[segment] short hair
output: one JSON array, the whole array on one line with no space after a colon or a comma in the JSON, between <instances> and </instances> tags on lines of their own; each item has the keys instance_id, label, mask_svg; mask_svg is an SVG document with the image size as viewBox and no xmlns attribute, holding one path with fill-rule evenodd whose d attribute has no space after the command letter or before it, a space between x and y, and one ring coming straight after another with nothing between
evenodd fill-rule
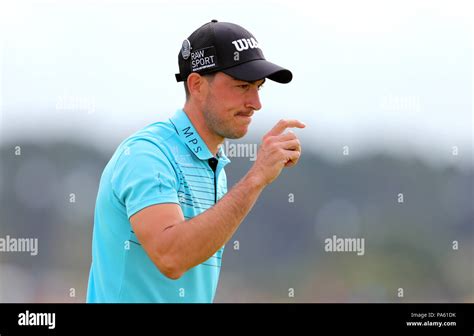
<instances>
[{"instance_id":1,"label":"short hair","mask_svg":"<svg viewBox=\"0 0 474 336\"><path fill-rule=\"evenodd\" d=\"M187 77L183 84L184 85L186 101L188 101L190 94L189 89L187 85ZM206 80L209 82L212 82L216 74L216 72L212 73L203 75L201 76L207 79Z\"/></svg>"}]
</instances>

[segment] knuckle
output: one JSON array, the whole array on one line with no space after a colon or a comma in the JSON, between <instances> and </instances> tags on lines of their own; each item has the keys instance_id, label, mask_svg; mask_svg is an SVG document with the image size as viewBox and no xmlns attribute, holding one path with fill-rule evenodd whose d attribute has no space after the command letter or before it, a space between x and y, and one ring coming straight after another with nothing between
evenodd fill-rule
<instances>
[{"instance_id":1,"label":"knuckle","mask_svg":"<svg viewBox=\"0 0 474 336\"><path fill-rule=\"evenodd\" d=\"M290 131L288 134L289 139L292 140L297 139L297 137L295 133Z\"/></svg>"},{"instance_id":2,"label":"knuckle","mask_svg":"<svg viewBox=\"0 0 474 336\"><path fill-rule=\"evenodd\" d=\"M273 136L269 136L265 139L264 140L264 145L267 146L272 146L270 145L274 144L274 138Z\"/></svg>"},{"instance_id":3,"label":"knuckle","mask_svg":"<svg viewBox=\"0 0 474 336\"><path fill-rule=\"evenodd\" d=\"M270 137L271 136L266 135L268 136L264 136L262 139L262 145L268 145Z\"/></svg>"}]
</instances>

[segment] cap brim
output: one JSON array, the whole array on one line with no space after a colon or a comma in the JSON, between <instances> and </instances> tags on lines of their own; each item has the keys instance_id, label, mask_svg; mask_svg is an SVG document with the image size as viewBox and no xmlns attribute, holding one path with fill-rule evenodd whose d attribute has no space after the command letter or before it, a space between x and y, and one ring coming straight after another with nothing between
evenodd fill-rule
<instances>
[{"instance_id":1,"label":"cap brim","mask_svg":"<svg viewBox=\"0 0 474 336\"><path fill-rule=\"evenodd\" d=\"M247 81L252 82L266 78L283 84L288 83L292 80L292 73L288 70L281 67L275 64L262 59L258 60L254 60L244 63L238 65L233 67L221 70L223 72L239 80Z\"/></svg>"}]
</instances>

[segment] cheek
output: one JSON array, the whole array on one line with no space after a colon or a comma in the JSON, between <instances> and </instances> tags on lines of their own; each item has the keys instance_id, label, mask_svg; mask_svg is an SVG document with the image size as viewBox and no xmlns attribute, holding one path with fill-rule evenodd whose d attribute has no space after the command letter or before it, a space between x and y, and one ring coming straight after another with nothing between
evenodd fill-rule
<instances>
[{"instance_id":1,"label":"cheek","mask_svg":"<svg viewBox=\"0 0 474 336\"><path fill-rule=\"evenodd\" d=\"M217 90L213 92L208 97L208 106L212 110L214 115L214 119L220 123L224 124L235 123L236 118L235 114L241 110L243 105L241 97L230 89L228 90Z\"/></svg>"},{"instance_id":2,"label":"cheek","mask_svg":"<svg viewBox=\"0 0 474 336\"><path fill-rule=\"evenodd\" d=\"M220 99L214 99L211 103L213 107L214 112L216 113L218 118L223 121L228 120L232 120L234 117L235 113L239 111L239 105L236 105L230 98L222 97L218 98Z\"/></svg>"},{"instance_id":3,"label":"cheek","mask_svg":"<svg viewBox=\"0 0 474 336\"><path fill-rule=\"evenodd\" d=\"M241 109L242 101L242 97L239 92L238 92L232 88L226 88L228 89L219 91L217 95L215 95L216 102L218 102L223 109L228 110L232 109L237 110Z\"/></svg>"}]
</instances>

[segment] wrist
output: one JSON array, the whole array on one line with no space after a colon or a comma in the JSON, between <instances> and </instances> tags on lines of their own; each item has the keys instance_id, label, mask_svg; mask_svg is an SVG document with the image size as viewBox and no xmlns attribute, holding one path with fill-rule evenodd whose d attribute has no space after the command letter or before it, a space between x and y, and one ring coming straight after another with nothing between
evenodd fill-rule
<instances>
[{"instance_id":1,"label":"wrist","mask_svg":"<svg viewBox=\"0 0 474 336\"><path fill-rule=\"evenodd\" d=\"M243 181L246 184L250 187L260 189L264 189L267 185L267 184L262 176L253 170L252 169L244 176Z\"/></svg>"}]
</instances>

